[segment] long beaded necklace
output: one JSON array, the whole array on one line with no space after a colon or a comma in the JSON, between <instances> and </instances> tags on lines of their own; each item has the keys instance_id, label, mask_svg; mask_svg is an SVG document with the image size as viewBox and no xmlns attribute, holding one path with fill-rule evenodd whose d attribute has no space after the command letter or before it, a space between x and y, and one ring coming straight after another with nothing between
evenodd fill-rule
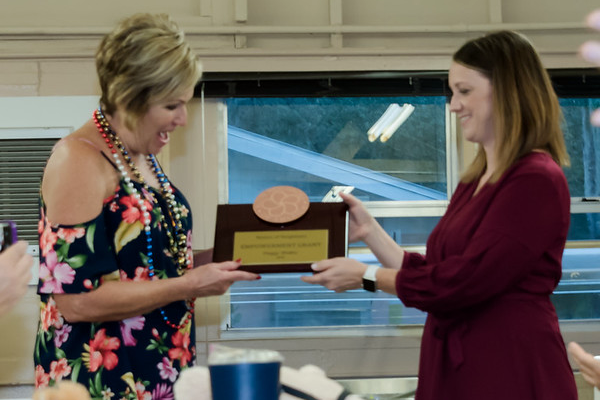
<instances>
[{"instance_id":1,"label":"long beaded necklace","mask_svg":"<svg viewBox=\"0 0 600 400\"><path fill-rule=\"evenodd\" d=\"M142 214L142 221L145 233L149 275L151 279L155 276L152 246L151 225L151 215L144 203L143 197L135 186L120 158L119 153L128 165L134 176L147 192L152 194L153 203L161 209L157 200L117 134L112 130L100 107L93 112L93 119L99 131L110 151L117 167L125 183L130 189ZM179 274L192 267L187 256L187 238L181 222L181 210L175 199L171 185L166 176L163 172L154 155L147 155L147 160L159 183L161 194L167 203L167 209L171 223L169 227L165 217L161 218L169 241L169 249L174 259ZM195 299L190 299L185 302L187 310L186 316L182 324L175 324L169 320L163 308L159 308L163 321L173 329L182 330L192 319Z\"/></svg>"}]
</instances>

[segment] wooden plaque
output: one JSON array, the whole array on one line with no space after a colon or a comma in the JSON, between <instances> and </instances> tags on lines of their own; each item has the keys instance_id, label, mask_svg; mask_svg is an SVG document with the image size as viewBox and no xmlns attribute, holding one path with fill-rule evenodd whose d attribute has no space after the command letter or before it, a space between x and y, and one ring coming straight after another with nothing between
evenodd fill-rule
<instances>
[{"instance_id":1,"label":"wooden plaque","mask_svg":"<svg viewBox=\"0 0 600 400\"><path fill-rule=\"evenodd\" d=\"M259 218L253 210L253 204L218 205L213 256L213 261L220 262L241 258L243 263L239 269L259 273L312 272L310 265L322 259L347 255L348 243L348 212L346 203L324 203L317 202L309 204L308 210L299 218L289 223L272 223Z\"/></svg>"}]
</instances>

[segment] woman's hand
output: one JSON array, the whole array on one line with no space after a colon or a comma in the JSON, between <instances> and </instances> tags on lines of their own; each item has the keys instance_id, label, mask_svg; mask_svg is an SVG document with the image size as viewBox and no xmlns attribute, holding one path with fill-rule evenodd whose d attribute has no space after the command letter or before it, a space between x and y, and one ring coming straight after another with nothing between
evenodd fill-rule
<instances>
[{"instance_id":1,"label":"woman's hand","mask_svg":"<svg viewBox=\"0 0 600 400\"><path fill-rule=\"evenodd\" d=\"M28 284L31 279L31 267L33 263L33 259L27 252L27 242L23 241L19 241L6 249L0 256L0 315L2 315L14 306L26 292Z\"/></svg>"},{"instance_id":2,"label":"woman's hand","mask_svg":"<svg viewBox=\"0 0 600 400\"><path fill-rule=\"evenodd\" d=\"M364 241L379 261L382 267L400 270L404 256L404 251L385 231L359 200L355 197L349 194L339 193L349 208L349 235L348 240L351 242ZM395 287L391 286L387 289L394 291L387 291L391 293L395 292Z\"/></svg>"},{"instance_id":3,"label":"woman's hand","mask_svg":"<svg viewBox=\"0 0 600 400\"><path fill-rule=\"evenodd\" d=\"M240 262L230 261L226 262L205 264L189 270L182 276L174 278L143 281L106 281L96 289L89 292L76 294L53 294L57 307L68 322L92 322L120 320L147 313L172 302L194 298L221 295L236 281L260 279L260 275L244 271L239 271Z\"/></svg>"},{"instance_id":4,"label":"woman's hand","mask_svg":"<svg viewBox=\"0 0 600 400\"><path fill-rule=\"evenodd\" d=\"M340 193L340 195L349 208L349 242L365 241L374 229L377 223L373 217L369 213L360 200L350 194Z\"/></svg>"},{"instance_id":5,"label":"woman's hand","mask_svg":"<svg viewBox=\"0 0 600 400\"><path fill-rule=\"evenodd\" d=\"M245 271L238 270L241 264L241 261L227 261L225 262L204 264L188 271L184 276L190 289L191 297L201 297L223 295L235 281L250 281L260 279L260 275Z\"/></svg>"},{"instance_id":6,"label":"woman's hand","mask_svg":"<svg viewBox=\"0 0 600 400\"><path fill-rule=\"evenodd\" d=\"M307 283L314 284L318 284L336 292L343 292L347 290L362 288L362 277L368 266L356 260L348 258L338 257L317 262L311 266L315 274L311 276L302 276L301 280Z\"/></svg>"},{"instance_id":7,"label":"woman's hand","mask_svg":"<svg viewBox=\"0 0 600 400\"><path fill-rule=\"evenodd\" d=\"M568 351L572 356L579 367L581 373L586 381L590 384L600 389L600 360L595 359L593 355L587 352L575 342L568 343Z\"/></svg>"}]
</instances>

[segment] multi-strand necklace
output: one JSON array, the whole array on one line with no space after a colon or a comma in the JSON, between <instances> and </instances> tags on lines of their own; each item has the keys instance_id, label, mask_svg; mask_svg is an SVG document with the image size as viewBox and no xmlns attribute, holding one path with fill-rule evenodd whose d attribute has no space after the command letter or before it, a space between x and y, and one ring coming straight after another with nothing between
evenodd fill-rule
<instances>
[{"instance_id":1,"label":"multi-strand necklace","mask_svg":"<svg viewBox=\"0 0 600 400\"><path fill-rule=\"evenodd\" d=\"M144 203L144 197L135 186L120 158L119 154L127 164L134 177L151 196L154 204L161 209L157 199L133 161L123 143L114 130L110 126L100 107L93 114L93 118L98 130L109 148L115 164L127 186L131 191L133 196L142 215L141 220L144 226L144 233L146 237L146 251L150 280L155 276L151 228L151 215ZM168 222L164 214L161 219L167 235L169 246L169 250L173 258L179 274L181 274L187 269L191 268L190 262L187 256L187 237L181 221L181 210L175 199L172 187L154 155L147 155L147 160L160 185L160 193L167 203ZM185 302L188 311L182 323L176 324L169 320L164 310L160 308L161 316L167 325L178 330L183 328L192 320L195 298Z\"/></svg>"}]
</instances>

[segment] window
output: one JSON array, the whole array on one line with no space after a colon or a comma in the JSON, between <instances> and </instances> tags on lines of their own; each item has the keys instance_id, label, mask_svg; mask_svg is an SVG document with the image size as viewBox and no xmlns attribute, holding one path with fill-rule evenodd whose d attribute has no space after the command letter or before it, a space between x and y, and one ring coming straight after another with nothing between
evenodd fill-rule
<instances>
[{"instance_id":1,"label":"window","mask_svg":"<svg viewBox=\"0 0 600 400\"><path fill-rule=\"evenodd\" d=\"M355 185L354 194L365 202L403 202L403 207L391 208L392 214L379 220L399 244L422 248L429 233L440 217L439 210L428 207L431 203L444 207L448 197L447 161L446 100L444 96L409 97L257 98L233 98L226 101L228 111L229 203L251 203L260 192L272 186L291 184L303 190L312 202L319 202L333 185ZM361 290L335 294L321 287L305 284L299 278L299 274L266 274L260 283L236 283L231 291L231 328L354 325L389 325L423 323L424 314L414 309L405 308L396 297L383 293L370 294ZM416 108L403 125L386 142L369 140L366 133L391 104L411 104ZM351 257L359 258L368 263L376 263L371 254L351 253ZM424 215L413 216L415 209ZM355 248L365 247L356 243Z\"/></svg>"},{"instance_id":2,"label":"window","mask_svg":"<svg viewBox=\"0 0 600 400\"><path fill-rule=\"evenodd\" d=\"M249 203L263 190L274 185L294 183L314 201L320 201L333 184L355 186L357 196L366 201L399 200L447 200L445 109L445 97L431 97L367 98L361 97L339 98L236 98L228 100L228 122L230 203ZM415 106L415 111L396 133L386 142L368 140L366 133L391 103L410 103Z\"/></svg>"},{"instance_id":3,"label":"window","mask_svg":"<svg viewBox=\"0 0 600 400\"><path fill-rule=\"evenodd\" d=\"M227 93L215 91L214 96L222 98L228 109L229 203L250 203L263 190L271 186L292 184L304 190L312 201L319 201L333 185L356 185L354 193L363 201L389 234L400 244L412 250L423 251L427 237L443 213L458 176L457 155L454 149L456 133L446 106L446 94L443 76L419 76L415 80L400 75L394 87L389 79L365 79L352 85L342 80L310 80L304 85L288 81L258 81L254 94L246 80L230 85ZM599 258L598 244L600 201L596 182L600 177L600 164L595 151L599 130L588 125L590 111L600 106L600 100L586 96L581 87L561 71L554 79L565 118L564 131L573 167L565 169L573 197L572 218L568 247L565 251L563 278L553 298L560 319L600 318L600 308L596 293L600 286L594 266ZM424 323L424 313L404 307L398 299L383 293L371 294L359 289L338 295L321 287L303 284L297 274L264 275L260 282L237 282L231 289L230 318L225 329L266 328L306 326L407 325ZM414 105L415 111L387 142L369 142L366 132L391 103ZM360 242L350 249L350 256L367 263L377 263Z\"/></svg>"},{"instance_id":4,"label":"window","mask_svg":"<svg viewBox=\"0 0 600 400\"><path fill-rule=\"evenodd\" d=\"M598 293L600 288L600 251L599 247L600 231L600 152L597 145L600 140L600 128L592 127L589 121L590 113L596 108L600 107L600 98L561 98L561 106L564 116L563 128L566 142L571 161L571 166L565 170L572 198L571 223L568 238L568 243L563 256L563 278L553 297L553 301L560 319L600 319L600 298Z\"/></svg>"}]
</instances>

